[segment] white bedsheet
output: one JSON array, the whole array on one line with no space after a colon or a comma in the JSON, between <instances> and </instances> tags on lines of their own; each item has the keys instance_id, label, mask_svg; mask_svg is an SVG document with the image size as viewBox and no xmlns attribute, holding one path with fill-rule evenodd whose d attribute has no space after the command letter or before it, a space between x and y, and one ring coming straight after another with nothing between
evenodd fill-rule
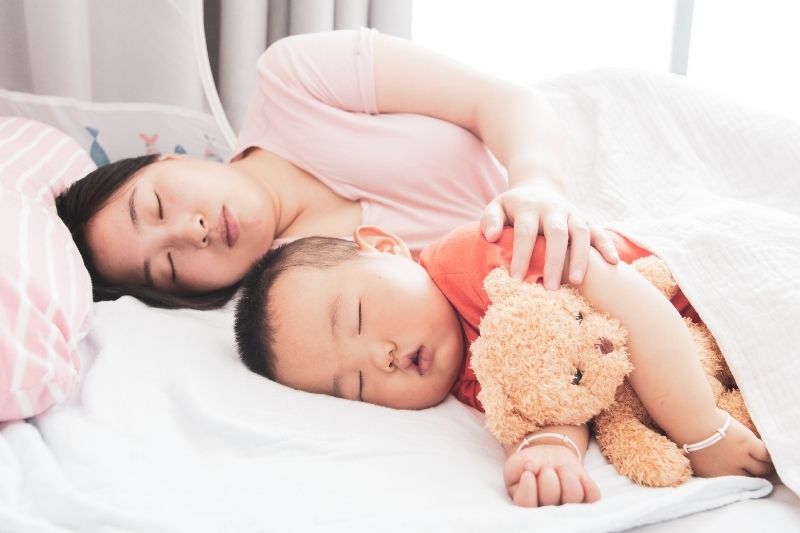
<instances>
[{"instance_id":1,"label":"white bedsheet","mask_svg":"<svg viewBox=\"0 0 800 533\"><path fill-rule=\"evenodd\" d=\"M288 390L247 372L236 360L229 311L208 312L151 310L129 297L114 302L96 304L94 330L81 347L87 364L82 396L27 423L6 424L0 431L0 530L16 532L109 531L497 531L617 531L768 494L772 486L765 480L739 477L696 479L674 490L636 487L607 465L593 444L585 462L605 495L598 504L521 510L510 505L501 479L502 451L473 412L453 399L424 412L401 412ZM786 485L798 492L798 458L791 456L790 443L798 441L797 350L800 328L794 327L800 300L793 276L800 258L797 170L800 166L800 126L730 106L670 79L617 71L571 76L546 85L564 118L575 149L570 155L572 193L596 220L620 220L619 228L663 256L726 352Z\"/></svg>"}]
</instances>

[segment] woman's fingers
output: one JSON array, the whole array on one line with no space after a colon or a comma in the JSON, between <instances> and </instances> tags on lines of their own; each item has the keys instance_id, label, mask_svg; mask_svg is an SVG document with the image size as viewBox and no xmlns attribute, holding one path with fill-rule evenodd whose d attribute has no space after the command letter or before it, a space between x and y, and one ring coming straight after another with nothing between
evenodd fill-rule
<instances>
[{"instance_id":1,"label":"woman's fingers","mask_svg":"<svg viewBox=\"0 0 800 533\"><path fill-rule=\"evenodd\" d=\"M595 225L589 225L590 239L590 245L599 251L608 264L617 264L620 260L618 251L615 244L608 231Z\"/></svg>"},{"instance_id":2,"label":"woman's fingers","mask_svg":"<svg viewBox=\"0 0 800 533\"><path fill-rule=\"evenodd\" d=\"M506 222L506 213L500 201L496 198L486 206L480 221L480 228L488 242L494 242L498 240L502 233L502 229Z\"/></svg>"},{"instance_id":3,"label":"woman's fingers","mask_svg":"<svg viewBox=\"0 0 800 533\"><path fill-rule=\"evenodd\" d=\"M561 284L561 279L570 237L566 216L564 213L551 213L543 221L543 231L546 241L546 249L543 282L545 289L554 290L558 288Z\"/></svg>"},{"instance_id":4,"label":"woman's fingers","mask_svg":"<svg viewBox=\"0 0 800 533\"><path fill-rule=\"evenodd\" d=\"M514 239L510 269L511 276L522 280L528 270L537 235L542 234L546 240L546 249L543 280L545 288L553 290L560 286L568 249L570 256L570 283L577 284L582 282L587 266L590 247L595 247L609 264L616 264L620 259L613 240L608 232L585 221L579 214L562 196L549 193L539 196L543 192L533 188L509 189L487 204L480 221L481 230L488 242L496 242L500 237L505 225L512 224L514 228Z\"/></svg>"},{"instance_id":5,"label":"woman's fingers","mask_svg":"<svg viewBox=\"0 0 800 533\"><path fill-rule=\"evenodd\" d=\"M569 282L574 285L579 285L583 280L587 269L590 243L590 234L589 227L583 219L576 215L571 215L569 221L570 249Z\"/></svg>"},{"instance_id":6,"label":"woman's fingers","mask_svg":"<svg viewBox=\"0 0 800 533\"><path fill-rule=\"evenodd\" d=\"M511 276L521 280L527 273L536 239L539 232L539 219L537 214L534 212L524 214L514 219L514 238L513 243L512 258L510 266L510 272Z\"/></svg>"}]
</instances>

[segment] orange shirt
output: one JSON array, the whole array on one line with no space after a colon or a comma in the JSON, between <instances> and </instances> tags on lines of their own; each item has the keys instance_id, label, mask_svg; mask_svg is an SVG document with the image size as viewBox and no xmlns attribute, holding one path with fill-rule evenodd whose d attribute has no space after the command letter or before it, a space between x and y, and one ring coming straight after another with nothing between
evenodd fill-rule
<instances>
[{"instance_id":1,"label":"orange shirt","mask_svg":"<svg viewBox=\"0 0 800 533\"><path fill-rule=\"evenodd\" d=\"M513 239L513 228L506 227L496 243L488 243L480 231L477 222L458 229L422 251L419 262L428 272L434 282L452 304L457 312L465 339L464 361L460 375L453 387L452 392L459 400L479 410L484 411L477 398L480 386L469 363L470 359L469 345L479 336L479 324L489 304L488 296L483 288L483 279L498 266L510 267ZM537 283L542 283L545 252L545 238L538 236L525 281ZM627 263L652 254L647 250L639 247L620 235L611 232L621 259ZM672 300L673 304L683 316L691 316L695 321L700 320L683 294L680 290Z\"/></svg>"}]
</instances>

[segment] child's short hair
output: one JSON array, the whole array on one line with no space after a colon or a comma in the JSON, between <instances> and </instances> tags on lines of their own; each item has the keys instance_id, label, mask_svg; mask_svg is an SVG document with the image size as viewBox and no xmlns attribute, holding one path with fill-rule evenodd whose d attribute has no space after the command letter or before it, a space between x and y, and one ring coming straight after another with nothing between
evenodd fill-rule
<instances>
[{"instance_id":1,"label":"child's short hair","mask_svg":"<svg viewBox=\"0 0 800 533\"><path fill-rule=\"evenodd\" d=\"M308 237L299 239L269 251L255 264L244 278L241 287L242 293L236 306L234 326L237 346L241 361L252 371L275 381L274 362L274 329L271 322L269 303L269 294L276 281L289 270L300 267L310 267L318 269L328 269L357 258L359 249L354 241L330 237Z\"/></svg>"}]
</instances>

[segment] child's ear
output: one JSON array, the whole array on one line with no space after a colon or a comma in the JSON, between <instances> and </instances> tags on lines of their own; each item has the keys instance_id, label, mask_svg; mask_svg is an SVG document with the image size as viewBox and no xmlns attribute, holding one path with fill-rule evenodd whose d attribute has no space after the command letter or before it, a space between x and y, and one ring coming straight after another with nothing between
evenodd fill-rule
<instances>
[{"instance_id":1,"label":"child's ear","mask_svg":"<svg viewBox=\"0 0 800 533\"><path fill-rule=\"evenodd\" d=\"M377 226L361 225L354 230L354 239L361 251L374 251L396 255L411 257L411 253L404 241L397 236Z\"/></svg>"}]
</instances>

